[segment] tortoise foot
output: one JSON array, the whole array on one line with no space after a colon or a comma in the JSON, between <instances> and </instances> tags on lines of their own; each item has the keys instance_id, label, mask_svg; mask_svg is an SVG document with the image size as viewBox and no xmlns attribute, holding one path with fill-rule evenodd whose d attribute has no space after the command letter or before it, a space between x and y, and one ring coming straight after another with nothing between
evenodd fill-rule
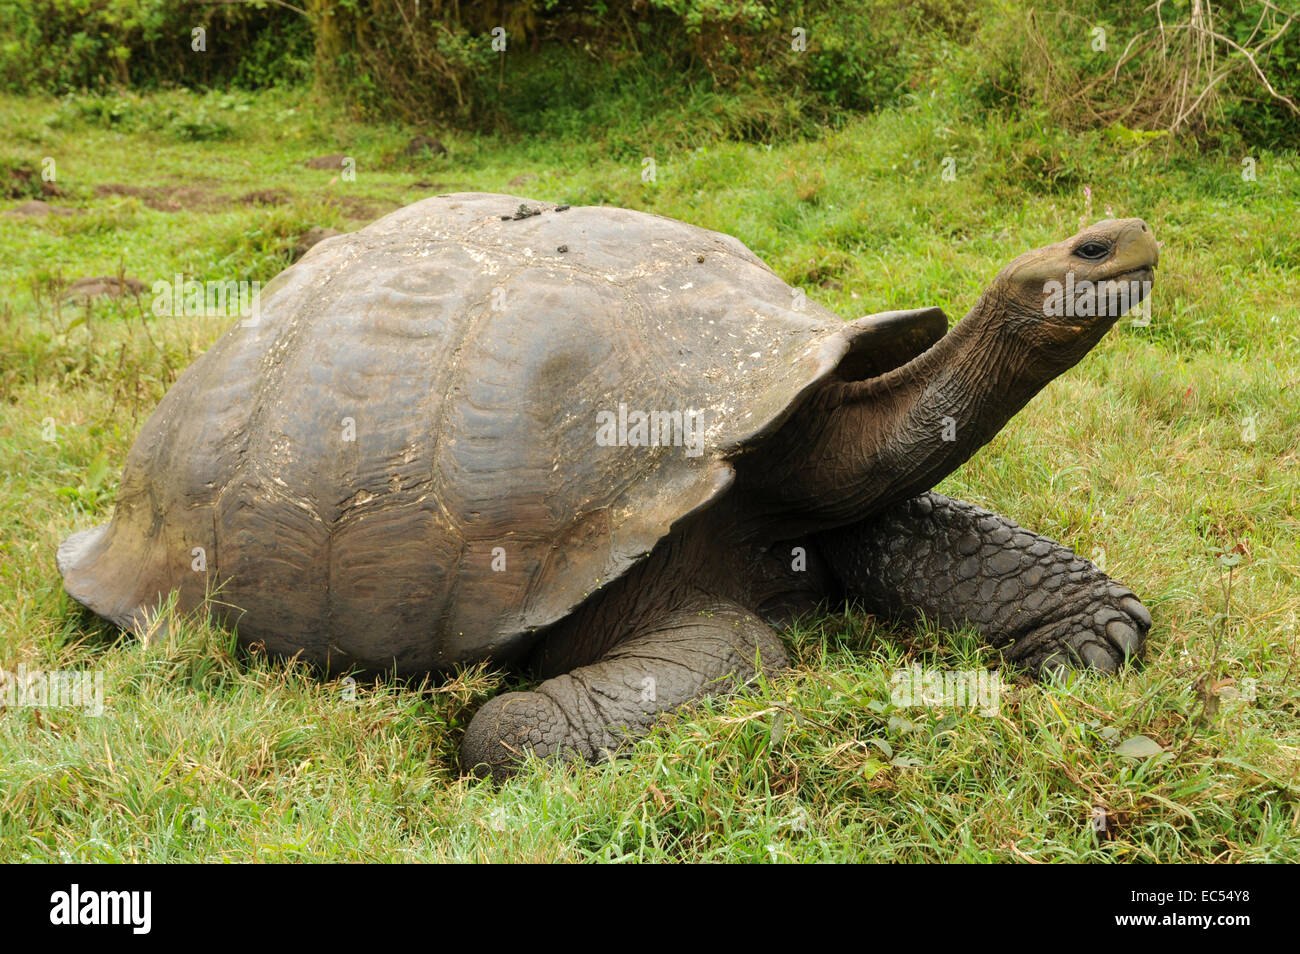
<instances>
[{"instance_id":1,"label":"tortoise foot","mask_svg":"<svg viewBox=\"0 0 1300 954\"><path fill-rule=\"evenodd\" d=\"M1141 654L1152 617L1130 588L1108 577L1099 567L1049 538L1027 531L1013 521L970 504L930 492L897 505L864 522L820 535L826 555L849 595L874 612L902 618L923 616L950 627L972 626L986 636L1008 661L1039 674L1067 667L1111 673Z\"/></svg>"},{"instance_id":2,"label":"tortoise foot","mask_svg":"<svg viewBox=\"0 0 1300 954\"><path fill-rule=\"evenodd\" d=\"M543 681L534 692L508 692L489 701L474 715L461 746L462 768L501 781L514 774L529 752L541 758L599 760L611 757L630 742L647 734L661 716L699 698L736 691L757 676L756 662L769 672L787 665L787 657L776 633L737 603L700 596L666 611L643 631L627 637L597 661Z\"/></svg>"},{"instance_id":3,"label":"tortoise foot","mask_svg":"<svg viewBox=\"0 0 1300 954\"><path fill-rule=\"evenodd\" d=\"M1115 672L1127 662L1141 657L1146 635L1151 625L1151 615L1130 589L1109 581L1101 595L1078 611L1049 620L1018 636L1002 648L1004 657L1037 673L1046 673L1065 668L1091 669L1109 673Z\"/></svg>"},{"instance_id":4,"label":"tortoise foot","mask_svg":"<svg viewBox=\"0 0 1300 954\"><path fill-rule=\"evenodd\" d=\"M542 759L559 753L564 740L574 733L560 705L540 692L505 692L489 700L475 713L462 742L461 753L462 765L480 778L491 777L499 783L517 772L520 761L531 751Z\"/></svg>"}]
</instances>

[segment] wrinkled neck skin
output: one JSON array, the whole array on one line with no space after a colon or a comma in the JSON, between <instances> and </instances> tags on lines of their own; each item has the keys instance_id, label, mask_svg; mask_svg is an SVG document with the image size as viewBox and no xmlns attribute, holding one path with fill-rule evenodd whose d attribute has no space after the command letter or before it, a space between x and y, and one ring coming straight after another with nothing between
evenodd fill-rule
<instances>
[{"instance_id":1,"label":"wrinkled neck skin","mask_svg":"<svg viewBox=\"0 0 1300 954\"><path fill-rule=\"evenodd\" d=\"M781 531L804 532L845 525L931 488L982 448L1047 382L1080 360L1111 324L1103 321L1058 344L1034 343L1035 315L1018 313L1016 302L993 285L964 318L924 354L882 376L863 381L828 380L751 459L738 462L740 495L757 520L781 523Z\"/></svg>"}]
</instances>

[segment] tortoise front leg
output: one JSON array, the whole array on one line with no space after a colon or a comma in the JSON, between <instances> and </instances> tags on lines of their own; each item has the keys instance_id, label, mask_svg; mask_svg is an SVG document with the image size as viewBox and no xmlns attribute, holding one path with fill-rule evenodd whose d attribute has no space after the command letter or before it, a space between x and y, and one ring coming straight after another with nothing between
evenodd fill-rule
<instances>
[{"instance_id":1,"label":"tortoise front leg","mask_svg":"<svg viewBox=\"0 0 1300 954\"><path fill-rule=\"evenodd\" d=\"M590 761L608 757L628 741L646 735L661 714L703 696L730 692L754 678L756 659L769 671L789 665L776 632L742 607L728 601L700 598L669 610L621 641L596 662L544 681L533 691L505 693L488 701L473 717L461 746L462 768L502 780L515 772L518 762L530 751L541 757L584 758Z\"/></svg>"},{"instance_id":2,"label":"tortoise front leg","mask_svg":"<svg viewBox=\"0 0 1300 954\"><path fill-rule=\"evenodd\" d=\"M1152 617L1130 589L1110 579L1098 567L1056 542L1023 529L1012 521L967 503L929 492L894 506L868 520L822 534L819 542L850 599L860 599L870 611L896 617L914 617L921 613L947 627L973 626L1001 648L1005 657L1036 672L1068 664L1114 672L1126 659L1140 656Z\"/></svg>"}]
</instances>

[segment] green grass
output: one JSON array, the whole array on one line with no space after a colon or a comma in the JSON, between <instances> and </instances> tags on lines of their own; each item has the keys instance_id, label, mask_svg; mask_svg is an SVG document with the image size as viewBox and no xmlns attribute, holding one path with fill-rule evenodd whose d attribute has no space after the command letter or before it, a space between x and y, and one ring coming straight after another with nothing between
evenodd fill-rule
<instances>
[{"instance_id":1,"label":"green grass","mask_svg":"<svg viewBox=\"0 0 1300 954\"><path fill-rule=\"evenodd\" d=\"M1240 156L1130 151L1101 136L1060 137L1027 121L974 116L942 97L849 123L820 140L767 146L720 141L686 123L654 151L657 181L641 182L642 159L609 159L608 141L635 138L626 128L582 139L441 136L451 154L417 161L400 157L412 129L357 123L303 94L169 95L114 101L0 99L4 159L55 159L69 217L0 220L0 667L102 671L109 709L99 718L77 709L5 709L0 720L0 860L817 860L1282 861L1300 857L1300 518L1300 242L1300 157L1260 154L1258 182L1242 182ZM1082 218L1143 215L1164 243L1150 327L1118 326L1080 365L1053 384L941 489L1007 514L1103 563L1153 609L1148 665L1114 679L1079 677L1048 686L1017 680L992 719L967 710L890 707L890 675L904 665L969 670L997 662L971 635L882 626L858 613L811 621L787 633L796 667L744 696L699 704L611 765L533 765L502 789L460 777L455 751L473 709L512 679L476 669L440 686L327 682L236 649L231 635L188 620L148 647L81 613L62 592L52 555L63 536L109 517L118 474L135 434L177 373L224 330L222 321L148 318L149 300L59 305L60 284L84 276L270 280L307 227L349 228L436 191L494 190L571 203L607 202L669 215L739 236L783 276L843 316L936 303L959 317L995 272L1018 253L1073 234ZM356 182L301 167L303 159L338 151L357 157ZM1116 753L1116 743L1141 733L1166 751L1136 760ZM274 206L241 201L252 192L277 193ZM956 182L939 177L944 157L955 159Z\"/></svg>"}]
</instances>

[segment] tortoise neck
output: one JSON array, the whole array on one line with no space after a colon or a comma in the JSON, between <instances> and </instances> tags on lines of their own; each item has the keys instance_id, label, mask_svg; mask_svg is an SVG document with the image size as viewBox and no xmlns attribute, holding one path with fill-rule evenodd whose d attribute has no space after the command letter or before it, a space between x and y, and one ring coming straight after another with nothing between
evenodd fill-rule
<instances>
[{"instance_id":1,"label":"tortoise neck","mask_svg":"<svg viewBox=\"0 0 1300 954\"><path fill-rule=\"evenodd\" d=\"M993 338L991 331L998 317L995 307L982 297L970 311L935 344L910 361L881 375L860 381L839 382L841 407L879 400L893 403L901 399L913 402L921 396L933 382L966 366L969 359Z\"/></svg>"},{"instance_id":2,"label":"tortoise neck","mask_svg":"<svg viewBox=\"0 0 1300 954\"><path fill-rule=\"evenodd\" d=\"M922 491L953 471L985 444L1051 379L1065 369L1032 351L1011 329L1020 322L1006 310L1005 297L994 288L985 292L966 316L931 348L905 365L870 380L843 383L839 407L845 418L845 439L856 438L902 451L922 470L914 476L929 481Z\"/></svg>"},{"instance_id":3,"label":"tortoise neck","mask_svg":"<svg viewBox=\"0 0 1300 954\"><path fill-rule=\"evenodd\" d=\"M816 528L840 525L865 517L887 505L928 490L972 456L1059 370L1035 363L1032 353L1008 332L1009 318L995 287L985 293L967 315L931 348L905 365L863 382L831 378L793 417L777 436L772 458L764 458L767 475L754 480L777 507L787 507Z\"/></svg>"},{"instance_id":4,"label":"tortoise neck","mask_svg":"<svg viewBox=\"0 0 1300 954\"><path fill-rule=\"evenodd\" d=\"M839 409L842 422L837 440L872 448L869 467L849 480L857 488L850 501L861 513L931 489L970 458L1000 430L1057 371L1033 366L1032 355L1008 329L1014 323L1006 312L1005 297L992 288L984 293L967 315L931 348L906 364L875 379L845 384Z\"/></svg>"}]
</instances>

